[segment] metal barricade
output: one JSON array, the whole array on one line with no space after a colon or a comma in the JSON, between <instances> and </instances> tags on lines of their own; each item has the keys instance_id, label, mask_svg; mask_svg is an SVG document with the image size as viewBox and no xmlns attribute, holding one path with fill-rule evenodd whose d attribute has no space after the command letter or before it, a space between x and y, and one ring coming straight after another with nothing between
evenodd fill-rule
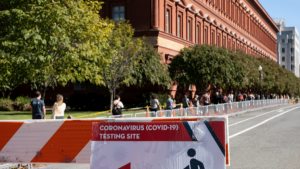
<instances>
[{"instance_id":1,"label":"metal barricade","mask_svg":"<svg viewBox=\"0 0 300 169\"><path fill-rule=\"evenodd\" d=\"M233 102L235 103L231 103L232 111L232 113L234 113L238 112L238 102Z\"/></svg>"},{"instance_id":2,"label":"metal barricade","mask_svg":"<svg viewBox=\"0 0 300 169\"><path fill-rule=\"evenodd\" d=\"M217 107L218 111L218 115L224 115L225 113L224 104L217 104L219 105L214 105Z\"/></svg>"},{"instance_id":3,"label":"metal barricade","mask_svg":"<svg viewBox=\"0 0 300 169\"><path fill-rule=\"evenodd\" d=\"M223 104L223 114L231 114L233 112L232 109L232 104L230 103L225 103L227 104Z\"/></svg>"},{"instance_id":4,"label":"metal barricade","mask_svg":"<svg viewBox=\"0 0 300 169\"><path fill-rule=\"evenodd\" d=\"M156 112L147 112L149 113L145 112L140 112L142 113L137 113L136 112L135 117L156 117Z\"/></svg>"},{"instance_id":5,"label":"metal barricade","mask_svg":"<svg viewBox=\"0 0 300 169\"><path fill-rule=\"evenodd\" d=\"M181 109L173 109L172 113L173 117L180 116L186 116L186 110L183 108L179 108Z\"/></svg>"},{"instance_id":6,"label":"metal barricade","mask_svg":"<svg viewBox=\"0 0 300 169\"><path fill-rule=\"evenodd\" d=\"M121 115L117 115L109 116L109 118L131 118L135 116L132 114L123 114Z\"/></svg>"},{"instance_id":7,"label":"metal barricade","mask_svg":"<svg viewBox=\"0 0 300 169\"><path fill-rule=\"evenodd\" d=\"M237 103L238 105L238 111L236 112L242 112L244 109L243 105L245 104L243 102L239 102Z\"/></svg>"},{"instance_id":8,"label":"metal barricade","mask_svg":"<svg viewBox=\"0 0 300 169\"><path fill-rule=\"evenodd\" d=\"M218 106L212 105L208 105L207 107L206 116L215 116L219 115L219 111L218 113L219 109L218 111Z\"/></svg>"},{"instance_id":9,"label":"metal barricade","mask_svg":"<svg viewBox=\"0 0 300 169\"><path fill-rule=\"evenodd\" d=\"M255 101L253 100L252 99L249 103L249 109L255 109Z\"/></svg>"},{"instance_id":10,"label":"metal barricade","mask_svg":"<svg viewBox=\"0 0 300 169\"><path fill-rule=\"evenodd\" d=\"M160 111L157 111L156 113L156 117L173 117L173 110L164 110Z\"/></svg>"},{"instance_id":11,"label":"metal barricade","mask_svg":"<svg viewBox=\"0 0 300 169\"><path fill-rule=\"evenodd\" d=\"M201 107L202 106L198 107L194 107L186 108L186 116L205 116L205 112L204 114L205 110L205 107Z\"/></svg>"}]
</instances>

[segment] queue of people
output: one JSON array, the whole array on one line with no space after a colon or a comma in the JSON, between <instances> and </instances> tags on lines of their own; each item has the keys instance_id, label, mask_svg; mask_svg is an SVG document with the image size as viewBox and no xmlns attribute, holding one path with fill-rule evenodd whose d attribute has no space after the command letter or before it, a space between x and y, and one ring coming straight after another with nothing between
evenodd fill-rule
<instances>
[{"instance_id":1,"label":"queue of people","mask_svg":"<svg viewBox=\"0 0 300 169\"><path fill-rule=\"evenodd\" d=\"M32 119L46 119L46 111L45 104L43 100L41 100L41 93L38 91L36 91L35 94L35 98L31 101L30 106L31 104ZM63 101L63 96L59 94L57 96L57 102L55 102L52 108L52 114L51 119L64 119L64 113L66 108L66 104ZM72 119L74 117L70 116L69 115L68 119Z\"/></svg>"},{"instance_id":2,"label":"queue of people","mask_svg":"<svg viewBox=\"0 0 300 169\"><path fill-rule=\"evenodd\" d=\"M32 119L46 119L46 111L45 104L43 100L41 100L41 94L38 90L35 94L35 98L31 101L31 105ZM191 101L186 94L181 101L183 108L189 108L192 102L194 107L198 107L202 105L206 106L211 104L210 96L207 90L200 98L197 94ZM52 114L51 119L64 119L64 113L67 105L63 101L63 95L57 94L56 100L58 100L54 104L52 108ZM218 90L213 97L213 104L231 103L234 102L234 96L231 92L227 95L224 95ZM114 99L113 104L112 115L122 115L122 110L124 107L123 103L120 100L120 96L116 95ZM256 94L256 95L251 94L247 95L244 91L244 93L239 92L236 99L238 102L250 100L261 100L260 95ZM155 93L150 101L151 105L150 111L155 112L159 111L160 104ZM272 94L265 93L262 99L285 99L283 98L289 99L289 95L279 95L271 93ZM174 102L170 95L168 95L168 99L165 102L166 106L166 110L173 110ZM68 119L72 119L73 117L69 115Z\"/></svg>"}]
</instances>

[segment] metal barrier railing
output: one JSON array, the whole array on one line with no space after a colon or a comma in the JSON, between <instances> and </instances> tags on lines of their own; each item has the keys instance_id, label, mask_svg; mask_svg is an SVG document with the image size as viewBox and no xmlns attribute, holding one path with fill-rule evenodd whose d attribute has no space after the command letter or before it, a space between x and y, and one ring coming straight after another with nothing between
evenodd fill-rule
<instances>
[{"instance_id":1,"label":"metal barrier railing","mask_svg":"<svg viewBox=\"0 0 300 169\"><path fill-rule=\"evenodd\" d=\"M221 104L204 106L194 107L184 108L169 110L162 110L154 112L146 112L136 113L135 115L131 114L125 114L121 115L109 116L109 118L122 118L143 117L178 117L183 116L181 117L188 116L208 116L229 115L237 115L244 112L252 110L260 110L260 109L272 107L280 105L285 105L293 103L287 99L276 99L272 100L254 100L237 102ZM100 117L103 118L108 118L106 117Z\"/></svg>"}]
</instances>

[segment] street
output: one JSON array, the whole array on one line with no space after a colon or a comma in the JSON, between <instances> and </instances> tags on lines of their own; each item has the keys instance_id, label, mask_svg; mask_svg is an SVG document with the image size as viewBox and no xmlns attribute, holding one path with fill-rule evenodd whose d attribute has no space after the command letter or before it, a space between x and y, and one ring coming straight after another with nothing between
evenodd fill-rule
<instances>
[{"instance_id":1,"label":"street","mask_svg":"<svg viewBox=\"0 0 300 169\"><path fill-rule=\"evenodd\" d=\"M293 105L291 106L286 106L257 112L253 112L233 118L229 119L230 152L231 166L226 169L242 169L240 168L257 169L279 168L286 169L296 169L300 168L300 163L299 158L300 154L299 150L300 146L300 125L299 121L300 117L300 105Z\"/></svg>"},{"instance_id":2,"label":"street","mask_svg":"<svg viewBox=\"0 0 300 169\"><path fill-rule=\"evenodd\" d=\"M300 126L300 105L296 104L297 105L292 105L262 110L263 111L252 112L238 116L229 118L230 155L231 161L231 166L226 169L258 169L279 168L298 169L300 166L299 156L300 158L300 132L299 134ZM85 169L89 168L89 165L49 165L41 168L50 169Z\"/></svg>"}]
</instances>

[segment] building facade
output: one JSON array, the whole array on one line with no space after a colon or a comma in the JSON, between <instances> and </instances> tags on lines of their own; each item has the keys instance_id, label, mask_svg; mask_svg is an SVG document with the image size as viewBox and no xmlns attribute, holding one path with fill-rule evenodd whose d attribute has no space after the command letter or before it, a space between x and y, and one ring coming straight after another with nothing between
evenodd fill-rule
<instances>
[{"instance_id":1,"label":"building facade","mask_svg":"<svg viewBox=\"0 0 300 169\"><path fill-rule=\"evenodd\" d=\"M144 36L147 42L155 46L162 55L164 59L165 63L170 63L173 57L177 55L181 49L187 46L191 46L197 44L205 44L216 45L220 47L224 46L229 49L240 49L249 54L256 55L260 57L265 57L277 62L277 49L276 47L277 39L276 35L279 29L261 5L257 0L104 0L104 4L100 16L112 18L116 21L124 19L129 20L135 30L135 36L140 37ZM171 94L175 95L177 88L176 84L171 87ZM192 86L189 89L195 92L196 88Z\"/></svg>"},{"instance_id":2,"label":"building facade","mask_svg":"<svg viewBox=\"0 0 300 169\"><path fill-rule=\"evenodd\" d=\"M292 72L298 77L299 77L299 49L299 34L296 27L286 27L286 24L284 19L274 19L274 21L280 30L277 34L277 40L278 38L277 45L277 59L279 64L284 68Z\"/></svg>"}]
</instances>

